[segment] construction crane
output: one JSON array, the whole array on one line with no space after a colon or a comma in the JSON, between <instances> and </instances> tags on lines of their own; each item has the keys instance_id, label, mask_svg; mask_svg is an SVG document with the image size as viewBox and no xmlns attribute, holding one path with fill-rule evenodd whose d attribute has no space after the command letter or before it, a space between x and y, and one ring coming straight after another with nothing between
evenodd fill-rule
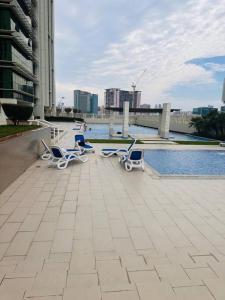
<instances>
[{"instance_id":1,"label":"construction crane","mask_svg":"<svg viewBox=\"0 0 225 300\"><path fill-rule=\"evenodd\" d=\"M143 70L135 82L133 82L131 86L133 90L133 92L135 95L136 87L140 81L141 79L147 71L147 68Z\"/></svg>"},{"instance_id":2,"label":"construction crane","mask_svg":"<svg viewBox=\"0 0 225 300\"><path fill-rule=\"evenodd\" d=\"M141 73L137 79L135 83L134 81L131 86L133 90L133 103L134 107L137 106L137 102L135 106L135 95L136 87L144 75L147 71L147 68L145 68Z\"/></svg>"}]
</instances>

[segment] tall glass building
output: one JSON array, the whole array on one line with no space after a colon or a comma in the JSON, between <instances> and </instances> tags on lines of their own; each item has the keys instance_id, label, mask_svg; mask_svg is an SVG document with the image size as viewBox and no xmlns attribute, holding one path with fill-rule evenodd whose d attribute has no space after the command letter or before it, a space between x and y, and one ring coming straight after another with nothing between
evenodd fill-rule
<instances>
[{"instance_id":1,"label":"tall glass building","mask_svg":"<svg viewBox=\"0 0 225 300\"><path fill-rule=\"evenodd\" d=\"M75 108L83 113L87 113L96 114L98 113L98 95L96 94L92 94L88 92L79 90L74 90L74 108Z\"/></svg>"},{"instance_id":2,"label":"tall glass building","mask_svg":"<svg viewBox=\"0 0 225 300\"><path fill-rule=\"evenodd\" d=\"M44 108L55 109L54 66L54 37L53 14L53 0L0 0L0 107L2 103L13 104L20 106L34 106L34 115L44 119Z\"/></svg>"}]
</instances>

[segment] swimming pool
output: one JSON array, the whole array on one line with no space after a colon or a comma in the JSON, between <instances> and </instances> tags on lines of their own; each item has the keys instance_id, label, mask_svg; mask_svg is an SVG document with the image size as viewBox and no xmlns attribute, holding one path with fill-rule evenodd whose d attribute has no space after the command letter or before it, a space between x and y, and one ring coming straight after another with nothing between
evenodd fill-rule
<instances>
[{"instance_id":1,"label":"swimming pool","mask_svg":"<svg viewBox=\"0 0 225 300\"><path fill-rule=\"evenodd\" d=\"M87 130L85 133L85 137L91 139L114 139L109 136L109 125L107 124L88 124ZM141 135L142 137L146 136L146 138L151 137L157 136L158 132L158 130L153 128L144 127L140 126L132 125L130 126L129 127L129 134L132 135ZM207 140L209 139L207 139L191 135L172 132L170 132L170 140L196 141ZM122 125L115 125L114 123L113 127L115 132L122 132ZM113 138L118 139L118 137Z\"/></svg>"},{"instance_id":2,"label":"swimming pool","mask_svg":"<svg viewBox=\"0 0 225 300\"><path fill-rule=\"evenodd\" d=\"M154 169L161 175L214 175L225 175L225 151L215 150L164 150L159 149L155 150L145 150L145 161Z\"/></svg>"}]
</instances>

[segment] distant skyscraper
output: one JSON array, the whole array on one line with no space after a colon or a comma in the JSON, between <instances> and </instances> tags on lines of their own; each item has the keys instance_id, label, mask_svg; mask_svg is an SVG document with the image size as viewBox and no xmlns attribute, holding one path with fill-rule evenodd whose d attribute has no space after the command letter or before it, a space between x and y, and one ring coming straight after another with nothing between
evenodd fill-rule
<instances>
[{"instance_id":1,"label":"distant skyscraper","mask_svg":"<svg viewBox=\"0 0 225 300\"><path fill-rule=\"evenodd\" d=\"M140 107L141 99L141 91L135 91L135 93L132 92L134 91L127 91L116 88L105 89L105 107L123 107L123 102L125 101L129 101L130 103L130 107L133 108L138 108Z\"/></svg>"},{"instance_id":2,"label":"distant skyscraper","mask_svg":"<svg viewBox=\"0 0 225 300\"><path fill-rule=\"evenodd\" d=\"M97 114L98 112L98 95L96 94L92 94L88 92L79 90L74 90L74 108L81 111L83 113L88 113Z\"/></svg>"},{"instance_id":3,"label":"distant skyscraper","mask_svg":"<svg viewBox=\"0 0 225 300\"><path fill-rule=\"evenodd\" d=\"M142 108L150 109L151 108L150 104L143 104L139 106Z\"/></svg>"},{"instance_id":4,"label":"distant skyscraper","mask_svg":"<svg viewBox=\"0 0 225 300\"><path fill-rule=\"evenodd\" d=\"M209 106L207 107L203 107L193 108L193 109L192 113L195 114L205 116L211 112L214 111L218 111L218 109L213 107L214 106Z\"/></svg>"}]
</instances>

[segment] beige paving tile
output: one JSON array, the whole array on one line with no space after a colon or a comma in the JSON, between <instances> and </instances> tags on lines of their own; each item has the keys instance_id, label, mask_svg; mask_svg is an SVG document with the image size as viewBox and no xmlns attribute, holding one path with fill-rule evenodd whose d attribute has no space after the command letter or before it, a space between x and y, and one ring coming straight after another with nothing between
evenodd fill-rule
<instances>
[{"instance_id":1,"label":"beige paving tile","mask_svg":"<svg viewBox=\"0 0 225 300\"><path fill-rule=\"evenodd\" d=\"M5 254L7 249L9 245L9 243L0 243L0 261L4 255Z\"/></svg>"},{"instance_id":2,"label":"beige paving tile","mask_svg":"<svg viewBox=\"0 0 225 300\"><path fill-rule=\"evenodd\" d=\"M6 202L0 209L0 214L4 215L8 215L14 212L14 211L18 205L18 203L16 202Z\"/></svg>"},{"instance_id":3,"label":"beige paving tile","mask_svg":"<svg viewBox=\"0 0 225 300\"><path fill-rule=\"evenodd\" d=\"M76 205L77 205L75 201L64 201L62 206L61 209L61 213L75 213L76 211Z\"/></svg>"},{"instance_id":4,"label":"beige paving tile","mask_svg":"<svg viewBox=\"0 0 225 300\"><path fill-rule=\"evenodd\" d=\"M11 290L11 291L6 290L2 290L0 287L0 294L3 300L23 300L24 292L24 290L23 289L19 290L13 290L15 291Z\"/></svg>"},{"instance_id":5,"label":"beige paving tile","mask_svg":"<svg viewBox=\"0 0 225 300\"><path fill-rule=\"evenodd\" d=\"M8 215L0 215L0 229L4 223L5 223L8 218Z\"/></svg>"},{"instance_id":6,"label":"beige paving tile","mask_svg":"<svg viewBox=\"0 0 225 300\"><path fill-rule=\"evenodd\" d=\"M67 280L67 287L77 287L82 286L87 287L94 286L98 286L98 277L96 273L92 274L69 274Z\"/></svg>"},{"instance_id":7,"label":"beige paving tile","mask_svg":"<svg viewBox=\"0 0 225 300\"><path fill-rule=\"evenodd\" d=\"M216 300L205 286L195 286L193 287L184 287L176 288L174 289L176 294L180 300L190 300L188 299L197 300Z\"/></svg>"},{"instance_id":8,"label":"beige paving tile","mask_svg":"<svg viewBox=\"0 0 225 300\"><path fill-rule=\"evenodd\" d=\"M48 271L43 271L38 273L36 278L34 281L32 288L28 293L26 296L28 297L35 296L39 296L38 293L38 289L41 297L42 294L43 296L52 295L52 291L54 291L57 293L54 295L58 295L59 290L62 293L63 288L66 286L66 274L68 274L64 271L59 272L55 272L54 270L49 271L47 270Z\"/></svg>"},{"instance_id":9,"label":"beige paving tile","mask_svg":"<svg viewBox=\"0 0 225 300\"><path fill-rule=\"evenodd\" d=\"M90 220L82 221L77 220L77 216L76 218L76 222L75 227L74 238L77 239L92 239L93 237L93 228L92 224Z\"/></svg>"},{"instance_id":10,"label":"beige paving tile","mask_svg":"<svg viewBox=\"0 0 225 300\"><path fill-rule=\"evenodd\" d=\"M46 258L48 258L50 252L51 246L51 242L34 242L32 243L27 256L29 259Z\"/></svg>"},{"instance_id":11,"label":"beige paving tile","mask_svg":"<svg viewBox=\"0 0 225 300\"><path fill-rule=\"evenodd\" d=\"M129 238L129 233L124 221L119 219L114 219L116 220L111 220L110 222L110 226L112 233L112 237L115 238Z\"/></svg>"},{"instance_id":12,"label":"beige paving tile","mask_svg":"<svg viewBox=\"0 0 225 300\"><path fill-rule=\"evenodd\" d=\"M121 267L120 262L116 260L108 260L104 261L97 261L97 269L99 277L101 288L101 290L107 291L116 291L123 290L123 286L125 289L129 289L129 282L127 274L125 269Z\"/></svg>"},{"instance_id":13,"label":"beige paving tile","mask_svg":"<svg viewBox=\"0 0 225 300\"><path fill-rule=\"evenodd\" d=\"M55 253L60 252L72 252L73 242L73 230L57 230L54 238L52 247L51 252Z\"/></svg>"},{"instance_id":14,"label":"beige paving tile","mask_svg":"<svg viewBox=\"0 0 225 300\"><path fill-rule=\"evenodd\" d=\"M63 213L65 214L60 214L57 226L58 229L72 229L74 228L75 220L75 214L73 213Z\"/></svg>"},{"instance_id":15,"label":"beige paving tile","mask_svg":"<svg viewBox=\"0 0 225 300\"><path fill-rule=\"evenodd\" d=\"M173 264L162 264L158 265L155 265L158 275L159 276L161 280L171 283L174 286L180 285L179 284L180 281L183 285L183 282L189 281L189 279L183 268L179 265Z\"/></svg>"},{"instance_id":16,"label":"beige paving tile","mask_svg":"<svg viewBox=\"0 0 225 300\"><path fill-rule=\"evenodd\" d=\"M14 212L9 218L7 221L10 222L23 222L27 215L29 211L29 208L17 208Z\"/></svg>"},{"instance_id":17,"label":"beige paving tile","mask_svg":"<svg viewBox=\"0 0 225 300\"><path fill-rule=\"evenodd\" d=\"M136 228L129 228L129 231L133 242L136 249L145 249L154 248L154 247L151 241L144 228L140 227L138 229L138 227Z\"/></svg>"},{"instance_id":18,"label":"beige paving tile","mask_svg":"<svg viewBox=\"0 0 225 300\"><path fill-rule=\"evenodd\" d=\"M125 255L135 255L136 253L135 249L131 241L131 239L126 239L122 238L124 239L113 239L113 243L114 243L117 254L122 256Z\"/></svg>"},{"instance_id":19,"label":"beige paving tile","mask_svg":"<svg viewBox=\"0 0 225 300\"><path fill-rule=\"evenodd\" d=\"M50 253L48 259L47 258L46 263L69 263L71 259L71 253Z\"/></svg>"},{"instance_id":20,"label":"beige paving tile","mask_svg":"<svg viewBox=\"0 0 225 300\"><path fill-rule=\"evenodd\" d=\"M146 260L144 260L144 257L140 255L135 255L123 254L125 255L121 256L121 262L123 267L124 267L129 271L139 271L150 270L154 270L154 266L149 263L148 265Z\"/></svg>"},{"instance_id":21,"label":"beige paving tile","mask_svg":"<svg viewBox=\"0 0 225 300\"><path fill-rule=\"evenodd\" d=\"M54 222L41 222L41 223L37 232L35 236L34 242L35 241L50 241L54 239L54 236L56 228L56 223Z\"/></svg>"},{"instance_id":22,"label":"beige paving tile","mask_svg":"<svg viewBox=\"0 0 225 300\"><path fill-rule=\"evenodd\" d=\"M11 242L13 238L16 234L18 231L21 224L22 223L5 223L0 230L0 243L4 243Z\"/></svg>"},{"instance_id":23,"label":"beige paving tile","mask_svg":"<svg viewBox=\"0 0 225 300\"><path fill-rule=\"evenodd\" d=\"M101 300L101 295L100 288L99 286L95 286L85 287L81 286L77 288L68 288L64 289L63 300L74 300L76 296L76 298L78 300Z\"/></svg>"},{"instance_id":24,"label":"beige paving tile","mask_svg":"<svg viewBox=\"0 0 225 300\"><path fill-rule=\"evenodd\" d=\"M224 279L219 279L221 280L215 279L205 279L204 282L209 290L216 300L221 300L225 299L225 290Z\"/></svg>"},{"instance_id":25,"label":"beige paving tile","mask_svg":"<svg viewBox=\"0 0 225 300\"><path fill-rule=\"evenodd\" d=\"M45 211L48 204L47 202L35 202L31 208L29 213L32 214L41 214L43 215Z\"/></svg>"},{"instance_id":26,"label":"beige paving tile","mask_svg":"<svg viewBox=\"0 0 225 300\"><path fill-rule=\"evenodd\" d=\"M162 282L160 283L154 282L152 283L137 283L137 287L139 295L141 300L147 300L151 299L164 300L178 300L170 285L166 283Z\"/></svg>"},{"instance_id":27,"label":"beige paving tile","mask_svg":"<svg viewBox=\"0 0 225 300\"><path fill-rule=\"evenodd\" d=\"M94 234L94 246L96 251L109 251L114 250L114 247L110 230L108 229L95 229Z\"/></svg>"},{"instance_id":28,"label":"beige paving tile","mask_svg":"<svg viewBox=\"0 0 225 300\"><path fill-rule=\"evenodd\" d=\"M214 271L213 273L213 270L209 268L197 268L193 269L185 269L186 272L191 280L196 280L213 279L217 279L218 277Z\"/></svg>"},{"instance_id":29,"label":"beige paving tile","mask_svg":"<svg viewBox=\"0 0 225 300\"><path fill-rule=\"evenodd\" d=\"M156 271L155 270L153 271L136 271L128 272L129 278L131 282L132 283L136 284L137 283L147 283L156 282L160 282L159 278Z\"/></svg>"},{"instance_id":30,"label":"beige paving tile","mask_svg":"<svg viewBox=\"0 0 225 300\"><path fill-rule=\"evenodd\" d=\"M50 208L48 207L45 212L43 219L43 221L48 222L57 222L59 217L60 208L58 207L50 207Z\"/></svg>"},{"instance_id":31,"label":"beige paving tile","mask_svg":"<svg viewBox=\"0 0 225 300\"><path fill-rule=\"evenodd\" d=\"M35 215L27 215L27 216L21 226L19 230L20 231L36 231L38 228L40 224L42 219L42 215L38 215L39 214Z\"/></svg>"},{"instance_id":32,"label":"beige paving tile","mask_svg":"<svg viewBox=\"0 0 225 300\"><path fill-rule=\"evenodd\" d=\"M7 255L9 256L16 255L26 255L28 251L32 241L34 237L34 232L19 232L11 243L7 251Z\"/></svg>"},{"instance_id":33,"label":"beige paving tile","mask_svg":"<svg viewBox=\"0 0 225 300\"><path fill-rule=\"evenodd\" d=\"M29 299L36 300L62 300L62 296L49 296L45 297L36 297L28 298L24 298L24 300L31 300Z\"/></svg>"},{"instance_id":34,"label":"beige paving tile","mask_svg":"<svg viewBox=\"0 0 225 300\"><path fill-rule=\"evenodd\" d=\"M140 218L136 212L134 211L124 211L123 214L128 227L141 227L143 226L141 222Z\"/></svg>"},{"instance_id":35,"label":"beige paving tile","mask_svg":"<svg viewBox=\"0 0 225 300\"><path fill-rule=\"evenodd\" d=\"M2 290L9 291L20 291L21 289L25 291L26 289L31 288L32 285L34 281L34 278L13 278L11 279L4 279L1 284L0 292L0 296Z\"/></svg>"},{"instance_id":36,"label":"beige paving tile","mask_svg":"<svg viewBox=\"0 0 225 300\"><path fill-rule=\"evenodd\" d=\"M140 299L136 291L122 291L118 292L111 292L103 293L102 296L102 300L140 300Z\"/></svg>"},{"instance_id":37,"label":"beige paving tile","mask_svg":"<svg viewBox=\"0 0 225 300\"><path fill-rule=\"evenodd\" d=\"M69 268L69 263L63 262L50 262L46 263L46 260L43 267L43 271L48 271L63 272L67 272Z\"/></svg>"},{"instance_id":38,"label":"beige paving tile","mask_svg":"<svg viewBox=\"0 0 225 300\"><path fill-rule=\"evenodd\" d=\"M73 274L79 274L96 273L95 260L94 256L93 255L83 254L77 254L73 256L72 257L70 267L70 273Z\"/></svg>"}]
</instances>

